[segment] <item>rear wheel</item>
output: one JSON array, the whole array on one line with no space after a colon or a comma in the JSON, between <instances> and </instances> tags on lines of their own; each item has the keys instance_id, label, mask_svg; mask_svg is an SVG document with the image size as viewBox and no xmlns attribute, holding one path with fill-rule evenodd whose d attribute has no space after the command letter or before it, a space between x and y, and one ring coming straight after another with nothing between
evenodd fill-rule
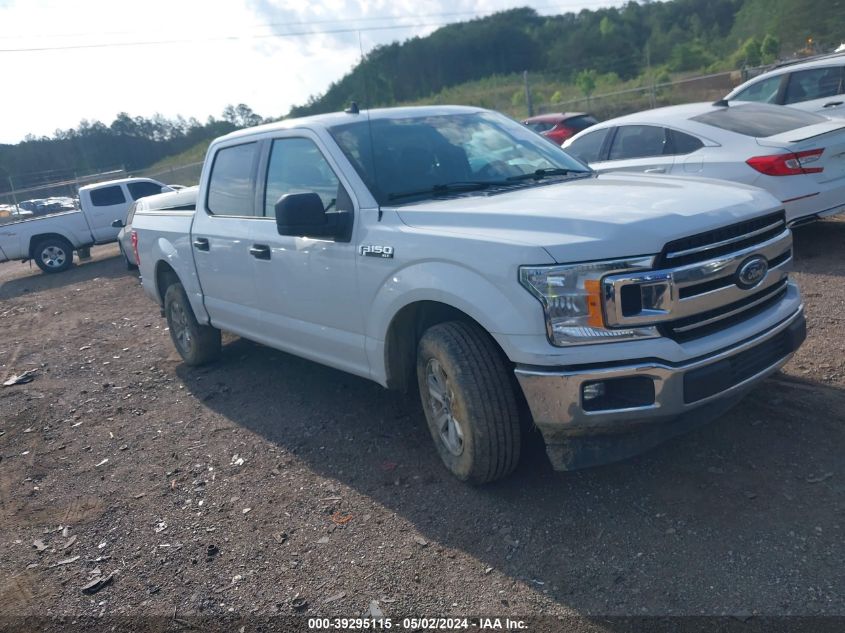
<instances>
[{"instance_id":1,"label":"rear wheel","mask_svg":"<svg viewBox=\"0 0 845 633\"><path fill-rule=\"evenodd\" d=\"M199 324L194 314L184 289L181 283L175 282L168 287L165 294L164 309L171 337L176 348L186 364L194 366L205 364L218 358L221 352L221 331L213 327Z\"/></svg>"},{"instance_id":2,"label":"rear wheel","mask_svg":"<svg viewBox=\"0 0 845 633\"><path fill-rule=\"evenodd\" d=\"M519 460L521 440L519 414L510 370L496 345L485 331L475 324L453 321L432 326L423 335L418 346L417 375L421 399L431 434L443 463L459 479L478 484L489 482L504 477L513 471Z\"/></svg>"},{"instance_id":3,"label":"rear wheel","mask_svg":"<svg viewBox=\"0 0 845 633\"><path fill-rule=\"evenodd\" d=\"M138 268L137 265L133 264L130 260L125 251L121 243L118 242L121 255L123 257L127 270L134 270Z\"/></svg>"},{"instance_id":4,"label":"rear wheel","mask_svg":"<svg viewBox=\"0 0 845 633\"><path fill-rule=\"evenodd\" d=\"M57 237L53 238L47 238L38 242L33 250L33 257L41 270L47 273L56 273L64 271L70 268L73 262L73 248L69 242L62 238Z\"/></svg>"}]
</instances>

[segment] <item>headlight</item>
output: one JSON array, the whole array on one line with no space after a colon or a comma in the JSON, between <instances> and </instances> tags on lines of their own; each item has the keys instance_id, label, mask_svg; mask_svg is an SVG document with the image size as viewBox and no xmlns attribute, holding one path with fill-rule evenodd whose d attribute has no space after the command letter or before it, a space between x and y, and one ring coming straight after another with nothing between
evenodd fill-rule
<instances>
[{"instance_id":1,"label":"headlight","mask_svg":"<svg viewBox=\"0 0 845 633\"><path fill-rule=\"evenodd\" d=\"M549 341L555 346L610 342L626 339L658 337L655 327L645 327L630 329L610 329L606 327L602 311L601 278L607 274L650 269L653 264L653 257L625 260L602 261L579 264L520 268L520 282L543 304Z\"/></svg>"}]
</instances>

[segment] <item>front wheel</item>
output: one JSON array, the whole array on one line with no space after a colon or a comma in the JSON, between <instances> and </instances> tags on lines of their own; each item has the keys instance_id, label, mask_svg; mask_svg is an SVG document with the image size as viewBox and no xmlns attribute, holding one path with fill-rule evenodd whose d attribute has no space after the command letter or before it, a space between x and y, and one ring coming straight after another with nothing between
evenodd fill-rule
<instances>
[{"instance_id":1,"label":"front wheel","mask_svg":"<svg viewBox=\"0 0 845 633\"><path fill-rule=\"evenodd\" d=\"M510 370L493 340L478 325L457 321L434 325L426 331L419 342L417 360L417 377L423 407L431 434L443 463L459 479L477 484L486 483L504 477L514 470L519 460L521 440L519 414Z\"/></svg>"},{"instance_id":2,"label":"front wheel","mask_svg":"<svg viewBox=\"0 0 845 633\"><path fill-rule=\"evenodd\" d=\"M57 238L47 238L39 242L35 247L33 251L33 257L40 269L46 273L56 273L64 271L71 267L73 260L73 248L69 242L65 239L56 237Z\"/></svg>"},{"instance_id":3,"label":"front wheel","mask_svg":"<svg viewBox=\"0 0 845 633\"><path fill-rule=\"evenodd\" d=\"M165 292L164 309L172 341L186 364L196 366L208 363L218 358L221 352L221 331L213 327L199 324L192 309L182 284L177 282L170 285Z\"/></svg>"}]
</instances>

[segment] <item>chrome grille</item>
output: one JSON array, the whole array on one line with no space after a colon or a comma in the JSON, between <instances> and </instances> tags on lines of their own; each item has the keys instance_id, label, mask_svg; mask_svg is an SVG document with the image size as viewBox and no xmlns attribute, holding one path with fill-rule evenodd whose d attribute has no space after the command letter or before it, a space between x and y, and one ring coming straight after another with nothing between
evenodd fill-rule
<instances>
[{"instance_id":1,"label":"chrome grille","mask_svg":"<svg viewBox=\"0 0 845 633\"><path fill-rule=\"evenodd\" d=\"M658 259L656 266L678 266L705 260L741 249L754 244L762 242L783 232L786 227L785 215L782 211L751 220L672 241L667 243Z\"/></svg>"},{"instance_id":2,"label":"chrome grille","mask_svg":"<svg viewBox=\"0 0 845 633\"><path fill-rule=\"evenodd\" d=\"M686 340L707 334L746 319L778 301L786 291L789 267L792 261L792 238L781 212L668 243L656 261L663 264L657 271L623 273L606 277L601 282L607 326L620 328L658 326L663 335L679 340ZM753 266L759 266L760 277L749 282L744 273Z\"/></svg>"}]
</instances>

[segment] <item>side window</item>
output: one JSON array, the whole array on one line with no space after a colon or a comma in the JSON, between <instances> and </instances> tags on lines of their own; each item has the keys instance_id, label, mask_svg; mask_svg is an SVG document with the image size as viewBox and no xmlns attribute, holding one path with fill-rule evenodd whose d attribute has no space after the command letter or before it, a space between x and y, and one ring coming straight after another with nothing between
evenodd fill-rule
<instances>
[{"instance_id":1,"label":"side window","mask_svg":"<svg viewBox=\"0 0 845 633\"><path fill-rule=\"evenodd\" d=\"M669 153L676 155L682 155L691 153L703 147L703 142L699 139L691 135L675 130L669 130L670 142Z\"/></svg>"},{"instance_id":2,"label":"side window","mask_svg":"<svg viewBox=\"0 0 845 633\"><path fill-rule=\"evenodd\" d=\"M125 203L126 201L123 191L119 185L110 186L90 191L91 201L94 206L110 206Z\"/></svg>"},{"instance_id":3,"label":"side window","mask_svg":"<svg viewBox=\"0 0 845 633\"><path fill-rule=\"evenodd\" d=\"M583 162L588 163L595 162L600 160L600 153L606 137L611 128L604 128L589 133L577 139L566 148L565 151Z\"/></svg>"},{"instance_id":4,"label":"side window","mask_svg":"<svg viewBox=\"0 0 845 633\"><path fill-rule=\"evenodd\" d=\"M254 196L253 177L255 160L257 156L258 144L254 142L220 149L215 156L209 183L207 203L208 210L213 214L239 216L254 216Z\"/></svg>"},{"instance_id":5,"label":"side window","mask_svg":"<svg viewBox=\"0 0 845 633\"><path fill-rule=\"evenodd\" d=\"M554 123L550 122L540 121L542 122L534 122L524 124L528 127L533 131L537 133L541 133L550 130L554 127Z\"/></svg>"},{"instance_id":6,"label":"side window","mask_svg":"<svg viewBox=\"0 0 845 633\"><path fill-rule=\"evenodd\" d=\"M153 182L133 182L126 185L133 200L137 200L144 197L162 193L161 185Z\"/></svg>"},{"instance_id":7,"label":"side window","mask_svg":"<svg viewBox=\"0 0 845 633\"><path fill-rule=\"evenodd\" d=\"M642 125L619 126L610 150L609 160L618 160L651 157L664 155L666 148L666 129L661 127Z\"/></svg>"},{"instance_id":8,"label":"side window","mask_svg":"<svg viewBox=\"0 0 845 633\"><path fill-rule=\"evenodd\" d=\"M827 67L793 72L789 78L785 95L784 104L800 103L800 102L834 96L842 93L842 77L843 71L842 67Z\"/></svg>"},{"instance_id":9,"label":"side window","mask_svg":"<svg viewBox=\"0 0 845 633\"><path fill-rule=\"evenodd\" d=\"M776 103L776 100L783 75L781 74L757 82L751 85L734 96L732 100L766 103Z\"/></svg>"},{"instance_id":10,"label":"side window","mask_svg":"<svg viewBox=\"0 0 845 633\"><path fill-rule=\"evenodd\" d=\"M315 143L308 138L298 138L277 139L273 141L268 167L264 200L264 216L275 217L275 204L283 195L291 193L318 193L327 212L352 210L351 199Z\"/></svg>"}]
</instances>

